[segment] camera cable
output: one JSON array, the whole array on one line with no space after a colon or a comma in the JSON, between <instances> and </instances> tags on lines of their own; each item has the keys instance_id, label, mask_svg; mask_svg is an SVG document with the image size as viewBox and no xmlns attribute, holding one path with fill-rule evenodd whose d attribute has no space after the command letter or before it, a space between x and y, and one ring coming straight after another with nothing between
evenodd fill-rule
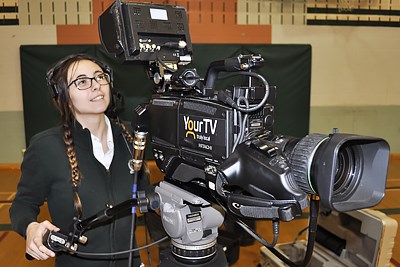
<instances>
[{"instance_id":1,"label":"camera cable","mask_svg":"<svg viewBox=\"0 0 400 267\"><path fill-rule=\"evenodd\" d=\"M278 249L268 247L269 250L276 256L286 264L292 267L304 267L309 265L312 257L315 241L317 230L317 222L319 211L319 197L315 195L310 195L310 209L309 222L308 231L307 246L305 255L303 261L300 263L295 263L290 260L284 255L276 250Z\"/></svg>"},{"instance_id":2,"label":"camera cable","mask_svg":"<svg viewBox=\"0 0 400 267\"><path fill-rule=\"evenodd\" d=\"M265 90L265 92L262 100L256 106L249 108L244 108L237 105L226 90L219 90L217 96L218 100L219 100L227 104L240 111L247 113L255 111L261 108L266 104L269 94L269 85L266 79L261 75L257 73L253 72L239 71L241 72L237 72L230 74L228 74L222 77L218 78L219 79L226 79L235 76L239 75L250 76L257 78L263 83Z\"/></svg>"},{"instance_id":3,"label":"camera cable","mask_svg":"<svg viewBox=\"0 0 400 267\"><path fill-rule=\"evenodd\" d=\"M165 241L169 239L171 237L167 236L162 237L158 240L140 247L135 248L122 251L112 252L81 252L68 248L64 248L64 249L72 254L75 254L82 257L86 257L88 258L95 257L93 258L100 257L107 257L116 256L124 254L132 253L140 250L147 249L152 246L156 245Z\"/></svg>"},{"instance_id":4,"label":"camera cable","mask_svg":"<svg viewBox=\"0 0 400 267\"><path fill-rule=\"evenodd\" d=\"M246 123L248 119L248 114L246 113L242 120L242 112L240 111L238 111L238 118L239 128L239 132L235 141L232 149L232 153L234 152L238 144L242 142L245 133ZM239 106L241 101L243 101L247 109L249 106L248 98L241 96L237 99L237 105Z\"/></svg>"},{"instance_id":5,"label":"camera cable","mask_svg":"<svg viewBox=\"0 0 400 267\"><path fill-rule=\"evenodd\" d=\"M271 244L265 240L249 226L237 217L230 213L228 213L227 209L217 200L218 203L223 209L227 214L230 214L238 225L257 241L266 247L276 256L282 261L286 264L291 267L305 267L309 265L313 252L315 242L317 227L317 222L319 211L319 197L315 195L310 195L310 209L307 244L306 252L303 260L301 263L297 263L293 262L284 255L274 248L277 242L279 233L279 220L272 220L274 238Z\"/></svg>"},{"instance_id":6,"label":"camera cable","mask_svg":"<svg viewBox=\"0 0 400 267\"><path fill-rule=\"evenodd\" d=\"M280 225L280 224L279 220L272 220L273 236L273 241L270 243L267 241L257 233L249 226L239 218L235 215L228 211L224 205L217 199L216 200L220 207L224 210L226 214L230 215L235 222L245 231L257 241L265 246L269 248L271 248L275 246L278 240Z\"/></svg>"},{"instance_id":7,"label":"camera cable","mask_svg":"<svg viewBox=\"0 0 400 267\"><path fill-rule=\"evenodd\" d=\"M292 243L294 245L304 232L308 230L309 226L307 226L305 227L298 232Z\"/></svg>"}]
</instances>

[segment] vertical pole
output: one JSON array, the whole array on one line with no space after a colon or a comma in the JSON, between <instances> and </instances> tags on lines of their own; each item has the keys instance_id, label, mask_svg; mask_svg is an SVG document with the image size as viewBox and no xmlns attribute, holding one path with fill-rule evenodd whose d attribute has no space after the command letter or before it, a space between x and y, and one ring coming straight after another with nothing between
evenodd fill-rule
<instances>
[{"instance_id":1,"label":"vertical pole","mask_svg":"<svg viewBox=\"0 0 400 267\"><path fill-rule=\"evenodd\" d=\"M147 132L143 132L135 131L134 136L134 141L133 146L134 150L133 157L131 163L130 169L133 176L132 195L132 199L137 198L137 194L138 174L141 169L143 164L144 154L146 143ZM131 220L130 245L129 249L132 250L134 246L135 241L136 215L136 206L133 206L131 212ZM134 252L129 252L129 267L133 267L133 258Z\"/></svg>"}]
</instances>

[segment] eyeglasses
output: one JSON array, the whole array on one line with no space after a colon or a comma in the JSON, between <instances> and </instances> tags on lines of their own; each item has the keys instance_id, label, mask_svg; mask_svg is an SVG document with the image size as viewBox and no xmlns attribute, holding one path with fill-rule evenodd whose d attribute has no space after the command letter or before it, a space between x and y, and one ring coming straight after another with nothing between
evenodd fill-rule
<instances>
[{"instance_id":1,"label":"eyeglasses","mask_svg":"<svg viewBox=\"0 0 400 267\"><path fill-rule=\"evenodd\" d=\"M97 83L101 85L105 85L110 84L110 75L107 73L100 73L91 78L89 77L84 77L78 78L71 82L68 86L68 88L73 84L75 85L78 90L84 90L88 89L92 87L92 81L95 80L96 80Z\"/></svg>"}]
</instances>

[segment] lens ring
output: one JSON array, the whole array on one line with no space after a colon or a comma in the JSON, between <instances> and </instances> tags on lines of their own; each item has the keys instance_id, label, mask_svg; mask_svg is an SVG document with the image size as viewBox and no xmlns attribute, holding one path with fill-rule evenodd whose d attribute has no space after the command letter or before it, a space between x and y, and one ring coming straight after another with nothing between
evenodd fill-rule
<instances>
[{"instance_id":1,"label":"lens ring","mask_svg":"<svg viewBox=\"0 0 400 267\"><path fill-rule=\"evenodd\" d=\"M318 148L328 137L327 135L319 134L310 134L301 139L295 146L290 156L290 161L292 169L292 173L298 187L306 193L315 194L318 192L312 187L311 178L310 171L311 173L311 166L315 153Z\"/></svg>"}]
</instances>

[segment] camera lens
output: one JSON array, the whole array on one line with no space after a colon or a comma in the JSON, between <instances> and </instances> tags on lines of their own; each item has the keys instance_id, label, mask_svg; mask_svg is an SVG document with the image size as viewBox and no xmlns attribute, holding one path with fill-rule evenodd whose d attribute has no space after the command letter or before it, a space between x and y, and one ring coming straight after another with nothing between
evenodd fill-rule
<instances>
[{"instance_id":1,"label":"camera lens","mask_svg":"<svg viewBox=\"0 0 400 267\"><path fill-rule=\"evenodd\" d=\"M343 200L347 198L353 191L358 185L359 181L362 158L355 147L350 144L340 147L337 157L335 169L336 169L333 183L333 196L336 200L339 199Z\"/></svg>"},{"instance_id":2,"label":"camera lens","mask_svg":"<svg viewBox=\"0 0 400 267\"><path fill-rule=\"evenodd\" d=\"M329 136L318 134L311 134L299 140L298 140L291 153L291 165L295 181L298 187L306 193L317 194L323 199L331 197L331 203L340 203L348 200L352 197L359 186L362 174L363 164L363 153L359 142L355 142L349 141L328 149L332 155L327 157L326 151L330 140ZM325 173L326 178L322 173L327 169L327 163L332 162L332 175Z\"/></svg>"},{"instance_id":3,"label":"camera lens","mask_svg":"<svg viewBox=\"0 0 400 267\"><path fill-rule=\"evenodd\" d=\"M318 148L328 137L327 135L317 134L310 134L299 140L297 142L290 154L290 160L294 179L298 187L304 192L313 194L318 193L316 188L312 181L314 177L312 167L318 161L314 159L318 157Z\"/></svg>"}]
</instances>

